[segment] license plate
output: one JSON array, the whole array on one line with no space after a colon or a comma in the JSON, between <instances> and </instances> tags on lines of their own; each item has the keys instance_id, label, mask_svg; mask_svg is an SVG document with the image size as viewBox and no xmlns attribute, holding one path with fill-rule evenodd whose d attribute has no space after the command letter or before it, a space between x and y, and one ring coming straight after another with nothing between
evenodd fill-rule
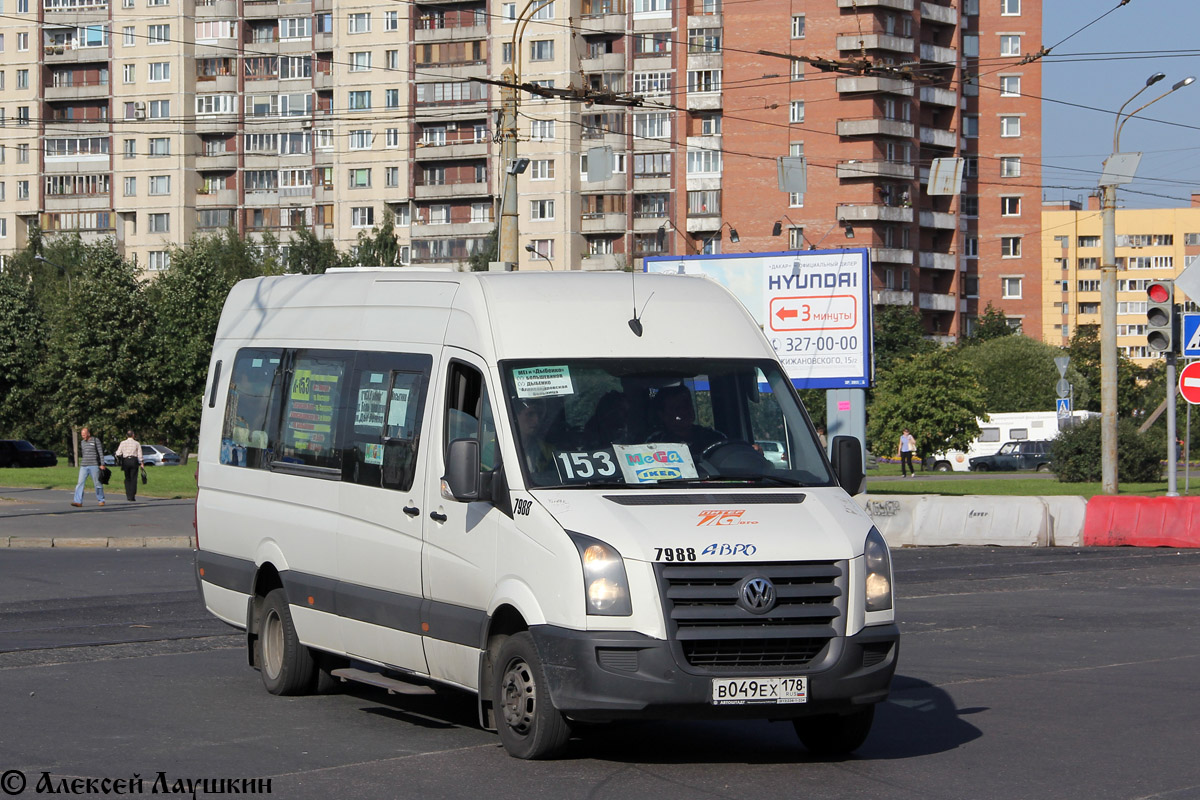
<instances>
[{"instance_id":1,"label":"license plate","mask_svg":"<svg viewBox=\"0 0 1200 800\"><path fill-rule=\"evenodd\" d=\"M717 705L768 704L782 704L805 703L807 699L807 677L795 677L749 678L724 678L712 680L712 704Z\"/></svg>"}]
</instances>

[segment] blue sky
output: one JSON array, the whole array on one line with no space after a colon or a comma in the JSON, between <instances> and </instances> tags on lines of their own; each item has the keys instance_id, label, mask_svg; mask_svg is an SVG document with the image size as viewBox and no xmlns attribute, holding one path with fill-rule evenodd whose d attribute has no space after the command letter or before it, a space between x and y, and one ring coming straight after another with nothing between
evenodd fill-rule
<instances>
[{"instance_id":1,"label":"blue sky","mask_svg":"<svg viewBox=\"0 0 1200 800\"><path fill-rule=\"evenodd\" d=\"M1102 162L1112 150L1115 113L1157 71L1168 77L1143 93L1126 109L1127 113L1166 90L1178 80L1193 75L1200 79L1200 0L1133 0L1119 7L1120 0L1043 0L1044 26L1041 43L1052 50L1043 63L1043 193L1046 200L1083 199L1096 187ZM1200 80L1151 105L1122 128L1121 150L1143 152L1135 182L1118 190L1120 207L1168 207L1189 205L1192 191L1200 192ZM1037 46L1023 44L1024 51L1035 51Z\"/></svg>"}]
</instances>

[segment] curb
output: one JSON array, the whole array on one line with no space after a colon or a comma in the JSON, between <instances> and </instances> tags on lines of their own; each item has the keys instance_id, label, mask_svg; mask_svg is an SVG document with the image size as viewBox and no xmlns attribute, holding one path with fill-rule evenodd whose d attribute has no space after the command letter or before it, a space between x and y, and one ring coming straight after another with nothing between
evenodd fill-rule
<instances>
[{"instance_id":1,"label":"curb","mask_svg":"<svg viewBox=\"0 0 1200 800\"><path fill-rule=\"evenodd\" d=\"M40 549L49 548L70 549L141 548L193 549L192 537L188 536L130 537L32 537L12 536L0 538L0 548L6 547L12 549Z\"/></svg>"}]
</instances>

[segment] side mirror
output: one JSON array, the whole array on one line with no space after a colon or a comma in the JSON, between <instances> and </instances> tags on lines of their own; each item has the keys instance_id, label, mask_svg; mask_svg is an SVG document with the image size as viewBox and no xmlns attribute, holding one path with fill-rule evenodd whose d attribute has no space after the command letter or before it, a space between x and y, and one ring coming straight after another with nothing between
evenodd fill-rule
<instances>
[{"instance_id":1,"label":"side mirror","mask_svg":"<svg viewBox=\"0 0 1200 800\"><path fill-rule=\"evenodd\" d=\"M835 475L839 483L845 491L852 495L858 494L862 488L865 477L861 442L856 437L843 435L833 437L831 449L831 460Z\"/></svg>"},{"instance_id":2,"label":"side mirror","mask_svg":"<svg viewBox=\"0 0 1200 800\"><path fill-rule=\"evenodd\" d=\"M449 445L446 475L442 478L454 499L462 501L472 501L480 499L481 481L481 467L479 443L477 439L455 439Z\"/></svg>"}]
</instances>

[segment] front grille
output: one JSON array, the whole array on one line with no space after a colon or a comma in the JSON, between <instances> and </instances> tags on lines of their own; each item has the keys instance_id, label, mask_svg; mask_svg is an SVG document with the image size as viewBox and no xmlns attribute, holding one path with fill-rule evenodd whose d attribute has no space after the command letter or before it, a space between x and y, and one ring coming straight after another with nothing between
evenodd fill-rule
<instances>
[{"instance_id":1,"label":"front grille","mask_svg":"<svg viewBox=\"0 0 1200 800\"><path fill-rule=\"evenodd\" d=\"M815 661L845 626L846 562L788 562L763 564L657 565L668 629L677 657L699 670L719 673L804 667ZM768 613L758 615L738 604L739 588L745 579L765 576L775 587L777 603Z\"/></svg>"}]
</instances>

